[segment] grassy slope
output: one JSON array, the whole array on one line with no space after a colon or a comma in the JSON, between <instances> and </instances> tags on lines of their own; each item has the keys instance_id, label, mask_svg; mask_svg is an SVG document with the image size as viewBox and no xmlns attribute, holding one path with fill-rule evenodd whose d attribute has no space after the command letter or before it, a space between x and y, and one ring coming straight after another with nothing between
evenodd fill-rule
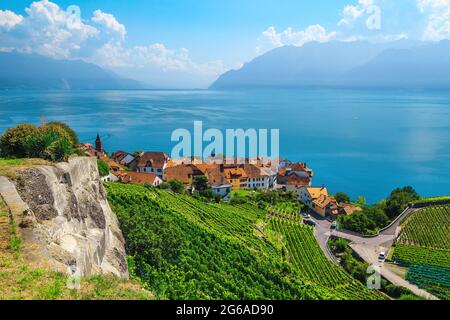
<instances>
[{"instance_id":1,"label":"grassy slope","mask_svg":"<svg viewBox=\"0 0 450 320\"><path fill-rule=\"evenodd\" d=\"M370 291L338 267L327 260L315 240L312 229L295 222L277 218L269 218L266 212L249 205L233 206L226 204L209 204L198 201L188 196L178 195L139 186L112 184L107 184L109 201L119 218L127 243L127 249L134 262L137 273L159 297L175 299L308 299L380 299L380 295Z\"/></svg>"},{"instance_id":2,"label":"grassy slope","mask_svg":"<svg viewBox=\"0 0 450 320\"><path fill-rule=\"evenodd\" d=\"M396 246L393 255L393 259L401 263L411 267L407 274L407 279L426 289L437 296L446 299L450 299L450 205L444 206L435 206L422 209L413 215L404 223L402 232L397 240Z\"/></svg>"},{"instance_id":3,"label":"grassy slope","mask_svg":"<svg viewBox=\"0 0 450 320\"><path fill-rule=\"evenodd\" d=\"M67 276L63 274L40 269L33 269L20 257L21 243L14 231L14 226L10 219L7 208L0 196L0 300L44 299L119 299L150 299L149 294L142 290L141 286L133 281L123 281L110 277L96 276L88 278L82 278L80 284L80 290L71 290L67 288Z\"/></svg>"},{"instance_id":4,"label":"grassy slope","mask_svg":"<svg viewBox=\"0 0 450 320\"><path fill-rule=\"evenodd\" d=\"M46 165L50 164L48 161L40 159L8 159L0 158L0 176L5 176L10 178L14 178L16 172L36 165Z\"/></svg>"}]
</instances>

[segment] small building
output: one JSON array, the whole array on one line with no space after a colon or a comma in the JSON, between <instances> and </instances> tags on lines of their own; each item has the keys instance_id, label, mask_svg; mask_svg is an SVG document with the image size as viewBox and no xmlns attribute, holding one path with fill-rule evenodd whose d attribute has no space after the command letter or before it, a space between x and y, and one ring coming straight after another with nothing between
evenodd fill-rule
<instances>
[{"instance_id":1,"label":"small building","mask_svg":"<svg viewBox=\"0 0 450 320\"><path fill-rule=\"evenodd\" d=\"M340 203L338 204L339 214L342 215L348 216L353 214L353 213L362 211L362 208L359 207L352 204L346 203Z\"/></svg>"},{"instance_id":2,"label":"small building","mask_svg":"<svg viewBox=\"0 0 450 320\"><path fill-rule=\"evenodd\" d=\"M123 151L117 151L111 155L111 159L117 163L121 165L127 166L135 160L135 157L127 152Z\"/></svg>"},{"instance_id":3,"label":"small building","mask_svg":"<svg viewBox=\"0 0 450 320\"><path fill-rule=\"evenodd\" d=\"M311 209L323 217L329 216L333 217L337 217L339 213L338 205L337 202L334 197L322 194L320 196L312 201L312 205Z\"/></svg>"},{"instance_id":4,"label":"small building","mask_svg":"<svg viewBox=\"0 0 450 320\"><path fill-rule=\"evenodd\" d=\"M212 191L215 195L218 195L222 197L223 198L227 196L231 192L232 188L232 184L223 184L221 185L211 185Z\"/></svg>"},{"instance_id":5,"label":"small building","mask_svg":"<svg viewBox=\"0 0 450 320\"><path fill-rule=\"evenodd\" d=\"M298 192L300 188L307 187L311 187L311 179L309 174L305 171L287 171L282 174L278 174L277 179L277 187L286 191L294 191Z\"/></svg>"},{"instance_id":6,"label":"small building","mask_svg":"<svg viewBox=\"0 0 450 320\"><path fill-rule=\"evenodd\" d=\"M321 196L323 195L328 196L328 191L326 187L313 187L305 186L298 189L298 191L299 201L304 204L311 208L312 208L312 204L313 200L317 199Z\"/></svg>"},{"instance_id":7,"label":"small building","mask_svg":"<svg viewBox=\"0 0 450 320\"><path fill-rule=\"evenodd\" d=\"M262 189L264 184L263 178L261 175L261 171L259 167L255 165L251 164L244 164L242 167L247 177L247 184L246 189Z\"/></svg>"},{"instance_id":8,"label":"small building","mask_svg":"<svg viewBox=\"0 0 450 320\"><path fill-rule=\"evenodd\" d=\"M204 175L195 165L189 164L180 164L182 165L177 165L166 168L164 176L164 180L167 181L173 180L177 180L181 181L184 185L189 186L193 184L193 180L196 176L200 176Z\"/></svg>"},{"instance_id":9,"label":"small building","mask_svg":"<svg viewBox=\"0 0 450 320\"><path fill-rule=\"evenodd\" d=\"M163 183L163 180L157 175L153 173L149 173L129 172L122 172L120 176L120 182L127 184L128 184L151 185L155 187Z\"/></svg>"},{"instance_id":10,"label":"small building","mask_svg":"<svg viewBox=\"0 0 450 320\"><path fill-rule=\"evenodd\" d=\"M225 168L224 171L225 177L229 182L232 186L233 190L238 190L247 189L248 185L248 181L247 180L248 178L246 172L241 168Z\"/></svg>"},{"instance_id":11,"label":"small building","mask_svg":"<svg viewBox=\"0 0 450 320\"><path fill-rule=\"evenodd\" d=\"M160 179L164 179L164 172L170 159L168 155L162 152L143 152L132 162L130 163L130 167L137 172L142 173L153 173L157 175Z\"/></svg>"},{"instance_id":12,"label":"small building","mask_svg":"<svg viewBox=\"0 0 450 320\"><path fill-rule=\"evenodd\" d=\"M262 188L265 189L271 189L275 188L277 181L277 175L276 171L269 167L261 167L260 169L262 180Z\"/></svg>"},{"instance_id":13,"label":"small building","mask_svg":"<svg viewBox=\"0 0 450 320\"><path fill-rule=\"evenodd\" d=\"M107 176L101 177L101 181L104 182L116 182L120 181L120 180L119 176L115 175L114 173L110 172Z\"/></svg>"},{"instance_id":14,"label":"small building","mask_svg":"<svg viewBox=\"0 0 450 320\"><path fill-rule=\"evenodd\" d=\"M105 150L103 149L103 145L99 134L97 134L94 147L92 144L87 143L83 144L80 145L80 149L85 153L85 156L90 157L95 157L95 158L104 160L107 159L107 155Z\"/></svg>"}]
</instances>

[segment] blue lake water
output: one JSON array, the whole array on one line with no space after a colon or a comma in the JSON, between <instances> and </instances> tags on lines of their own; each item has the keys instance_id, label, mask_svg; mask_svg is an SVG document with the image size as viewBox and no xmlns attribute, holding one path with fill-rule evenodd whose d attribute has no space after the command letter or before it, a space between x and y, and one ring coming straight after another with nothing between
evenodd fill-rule
<instances>
[{"instance_id":1,"label":"blue lake water","mask_svg":"<svg viewBox=\"0 0 450 320\"><path fill-rule=\"evenodd\" d=\"M326 184L332 192L344 191L355 197L359 195L365 195L370 203L386 197L392 189L398 186L411 185L424 196L450 194L450 92L441 91L427 92L279 89L223 92L206 91L0 91L0 132L17 123L26 122L38 123L41 116L48 121L55 120L68 122L78 133L82 141L92 143L98 131L104 137L105 150L160 150L169 153L174 145L170 140L171 132L179 127L193 130L193 120L202 120L205 128L256 128L280 128L280 155L293 161L305 161L316 173L314 184L319 185Z\"/></svg>"}]
</instances>

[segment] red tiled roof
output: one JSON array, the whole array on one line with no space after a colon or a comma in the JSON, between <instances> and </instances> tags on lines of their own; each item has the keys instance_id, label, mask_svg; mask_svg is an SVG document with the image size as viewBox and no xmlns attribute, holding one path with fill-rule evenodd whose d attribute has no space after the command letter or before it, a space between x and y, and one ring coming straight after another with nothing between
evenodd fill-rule
<instances>
[{"instance_id":1,"label":"red tiled roof","mask_svg":"<svg viewBox=\"0 0 450 320\"><path fill-rule=\"evenodd\" d=\"M202 173L193 165L178 165L176 166L166 168L165 173L165 180L168 181L176 179L177 180L181 181L185 184L190 184L192 181L193 175L197 175Z\"/></svg>"},{"instance_id":2,"label":"red tiled roof","mask_svg":"<svg viewBox=\"0 0 450 320\"><path fill-rule=\"evenodd\" d=\"M245 172L247 177L250 178L257 178L261 177L261 171L256 165L250 164L244 164L243 169Z\"/></svg>"},{"instance_id":3,"label":"red tiled roof","mask_svg":"<svg viewBox=\"0 0 450 320\"><path fill-rule=\"evenodd\" d=\"M246 179L247 177L246 172L241 168L231 168L229 169L225 169L224 171L226 178L231 179L235 179L239 178Z\"/></svg>"},{"instance_id":4,"label":"red tiled roof","mask_svg":"<svg viewBox=\"0 0 450 320\"><path fill-rule=\"evenodd\" d=\"M145 173L129 172L125 172L121 174L121 181L122 183L143 184L153 184L155 181L155 179L158 179L157 175L152 173Z\"/></svg>"},{"instance_id":5,"label":"red tiled roof","mask_svg":"<svg viewBox=\"0 0 450 320\"><path fill-rule=\"evenodd\" d=\"M139 168L150 167L151 167L159 169L163 169L165 164L169 159L168 155L162 152L146 152L137 158L136 166Z\"/></svg>"},{"instance_id":6,"label":"red tiled roof","mask_svg":"<svg viewBox=\"0 0 450 320\"><path fill-rule=\"evenodd\" d=\"M208 181L210 184L215 186L224 184L225 183L225 179L224 172L221 172L220 167L215 167L217 168L211 168L206 170L205 174L208 179Z\"/></svg>"},{"instance_id":7,"label":"red tiled roof","mask_svg":"<svg viewBox=\"0 0 450 320\"><path fill-rule=\"evenodd\" d=\"M294 172L289 173L291 174L283 175L278 175L277 180L278 184L285 185L303 186L307 186L309 185L311 181L309 177L310 176L303 176L299 175Z\"/></svg>"},{"instance_id":8,"label":"red tiled roof","mask_svg":"<svg viewBox=\"0 0 450 320\"><path fill-rule=\"evenodd\" d=\"M109 166L112 171L117 171L115 172L122 170L123 170L122 166L116 162L110 159L109 158L107 162Z\"/></svg>"},{"instance_id":9,"label":"red tiled roof","mask_svg":"<svg viewBox=\"0 0 450 320\"><path fill-rule=\"evenodd\" d=\"M111 155L111 159L119 163L127 156L130 154L124 151L117 151Z\"/></svg>"},{"instance_id":10,"label":"red tiled roof","mask_svg":"<svg viewBox=\"0 0 450 320\"><path fill-rule=\"evenodd\" d=\"M335 205L337 209L337 203L334 197L323 195L320 196L320 197L314 200L313 199L313 204L318 207L323 208L330 204Z\"/></svg>"}]
</instances>

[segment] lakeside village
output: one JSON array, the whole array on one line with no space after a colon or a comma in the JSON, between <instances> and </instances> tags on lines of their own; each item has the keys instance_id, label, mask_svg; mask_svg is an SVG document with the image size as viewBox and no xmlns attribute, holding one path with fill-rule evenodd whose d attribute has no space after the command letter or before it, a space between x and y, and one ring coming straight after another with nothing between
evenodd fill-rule
<instances>
[{"instance_id":1,"label":"lakeside village","mask_svg":"<svg viewBox=\"0 0 450 320\"><path fill-rule=\"evenodd\" d=\"M314 172L304 163L299 162L295 163L281 159L275 164L270 161L262 161L258 159L250 163L238 164L236 160L222 164L206 163L200 160L193 159L189 161L171 159L165 152L140 152L132 154L124 151L116 151L109 156L103 148L102 140L98 134L94 145L90 144L82 144L81 147L86 156L94 157L105 162L109 168L109 174L101 176L102 182L117 182L128 184L150 185L156 187L165 182L176 180L181 181L186 189L193 191L193 183L196 177L206 177L214 195L228 201L232 190L274 190L291 191L297 194L299 201L311 210L323 217L335 219L340 215L350 215L363 209L352 204L339 202L330 194L325 186L315 187L313 183Z\"/></svg>"}]
</instances>

